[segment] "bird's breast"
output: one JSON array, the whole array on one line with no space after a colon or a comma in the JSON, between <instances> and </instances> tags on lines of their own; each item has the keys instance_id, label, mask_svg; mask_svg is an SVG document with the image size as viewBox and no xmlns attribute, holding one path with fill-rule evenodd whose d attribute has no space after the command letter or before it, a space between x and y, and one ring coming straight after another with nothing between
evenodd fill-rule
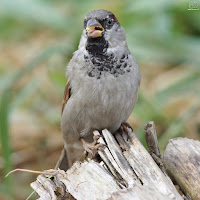
<instances>
[{"instance_id":1,"label":"bird's breast","mask_svg":"<svg viewBox=\"0 0 200 200\"><path fill-rule=\"evenodd\" d=\"M82 111L76 111L82 114L81 118L83 117L95 128L100 129L105 127L106 128L113 127L111 126L118 127L124 120L125 122L131 113L137 98L138 86L138 80L134 79L132 75L128 73L118 76L117 77L110 73L106 73L99 78L87 76L84 76L83 80L80 83L78 87L76 87L76 91L73 97L79 105L78 107Z\"/></svg>"},{"instance_id":2,"label":"bird's breast","mask_svg":"<svg viewBox=\"0 0 200 200\"><path fill-rule=\"evenodd\" d=\"M72 128L67 132L70 132L73 128L73 132L80 133L81 131L81 136L87 135L92 129L98 129L100 130L106 128L113 132L119 127L121 123L127 120L130 115L132 111L137 98L138 89L140 80L140 74L139 69L136 63L132 62L128 62L125 66L118 69L123 70L123 73L118 73L119 71L112 73L112 70L116 70L118 62L123 66L126 62L119 61L127 58L123 55L121 59L120 59L112 65L108 67L106 61L103 65L98 65L98 63L102 63L98 59L94 60L95 61L90 60L87 65L80 67L81 62L76 62L71 69L69 68L68 74L71 81L71 85L72 95L67 103L65 107L65 112L62 118L63 124L69 124L70 122ZM98 69L98 67L109 68L108 71ZM93 69L94 76L89 74L89 70ZM93 62L97 64L95 66Z\"/></svg>"}]
</instances>

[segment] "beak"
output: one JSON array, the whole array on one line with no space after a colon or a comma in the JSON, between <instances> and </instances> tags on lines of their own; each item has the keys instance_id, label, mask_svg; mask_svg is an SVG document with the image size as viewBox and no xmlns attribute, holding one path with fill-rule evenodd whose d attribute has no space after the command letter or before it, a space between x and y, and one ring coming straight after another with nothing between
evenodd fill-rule
<instances>
[{"instance_id":1,"label":"beak","mask_svg":"<svg viewBox=\"0 0 200 200\"><path fill-rule=\"evenodd\" d=\"M86 29L88 37L93 38L101 37L103 32L104 32L104 29L99 22L95 19L91 19L87 22L87 26Z\"/></svg>"}]
</instances>

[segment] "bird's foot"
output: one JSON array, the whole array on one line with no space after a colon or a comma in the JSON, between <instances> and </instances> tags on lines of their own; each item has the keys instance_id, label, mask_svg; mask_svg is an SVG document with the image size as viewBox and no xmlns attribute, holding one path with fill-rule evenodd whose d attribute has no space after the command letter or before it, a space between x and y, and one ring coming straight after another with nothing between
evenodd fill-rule
<instances>
[{"instance_id":1,"label":"bird's foot","mask_svg":"<svg viewBox=\"0 0 200 200\"><path fill-rule=\"evenodd\" d=\"M125 123L122 123L118 130L115 132L115 136L120 145L121 149L123 150L127 150L131 147L127 144L129 144L129 140L130 140L129 136L130 134L133 130L131 126L128 122L123 122Z\"/></svg>"},{"instance_id":2,"label":"bird's foot","mask_svg":"<svg viewBox=\"0 0 200 200\"><path fill-rule=\"evenodd\" d=\"M120 128L121 128L123 132L128 133L128 129L131 129L132 132L133 130L131 126L128 122L123 122L125 123L122 123Z\"/></svg>"},{"instance_id":3,"label":"bird's foot","mask_svg":"<svg viewBox=\"0 0 200 200\"><path fill-rule=\"evenodd\" d=\"M99 140L100 136L93 136L93 142L91 143L86 142L83 138L80 139L83 145L84 150L85 148L84 156L85 154L85 159L88 155L89 153L92 157L93 159L94 155L94 152L98 150L99 148L104 147L104 145L99 143L98 142L98 138Z\"/></svg>"}]
</instances>

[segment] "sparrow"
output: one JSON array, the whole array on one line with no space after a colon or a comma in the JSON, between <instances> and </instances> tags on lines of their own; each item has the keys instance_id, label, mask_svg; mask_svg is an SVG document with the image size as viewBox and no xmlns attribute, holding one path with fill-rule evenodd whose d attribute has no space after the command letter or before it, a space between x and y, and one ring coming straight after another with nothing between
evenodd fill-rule
<instances>
[{"instance_id":1,"label":"sparrow","mask_svg":"<svg viewBox=\"0 0 200 200\"><path fill-rule=\"evenodd\" d=\"M91 146L85 141L91 137L94 130L100 130L107 129L113 134L120 128L121 124L125 123L132 112L138 96L138 90L140 83L141 76L139 67L135 59L131 53L128 47L124 30L115 16L112 12L105 10L95 10L88 13L84 20L84 26L78 49L74 54L67 67L66 75L67 81L64 93L64 98L62 107L61 128L64 140L64 148L56 167L66 171L68 168L74 161L69 164L71 157L76 154L76 150L82 152L83 152L83 147L87 150ZM83 145L79 142L82 141Z\"/></svg>"}]
</instances>

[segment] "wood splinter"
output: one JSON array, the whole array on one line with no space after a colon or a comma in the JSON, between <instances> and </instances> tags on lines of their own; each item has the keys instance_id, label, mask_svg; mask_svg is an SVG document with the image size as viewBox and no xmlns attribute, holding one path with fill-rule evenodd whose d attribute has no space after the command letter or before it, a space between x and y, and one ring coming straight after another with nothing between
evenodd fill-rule
<instances>
[{"instance_id":1,"label":"wood splinter","mask_svg":"<svg viewBox=\"0 0 200 200\"><path fill-rule=\"evenodd\" d=\"M162 171L164 174L164 167L158 144L157 135L154 122L153 121L149 121L145 126L144 129L145 133L145 137L147 145L149 149L149 153L152 157L153 159Z\"/></svg>"}]
</instances>

